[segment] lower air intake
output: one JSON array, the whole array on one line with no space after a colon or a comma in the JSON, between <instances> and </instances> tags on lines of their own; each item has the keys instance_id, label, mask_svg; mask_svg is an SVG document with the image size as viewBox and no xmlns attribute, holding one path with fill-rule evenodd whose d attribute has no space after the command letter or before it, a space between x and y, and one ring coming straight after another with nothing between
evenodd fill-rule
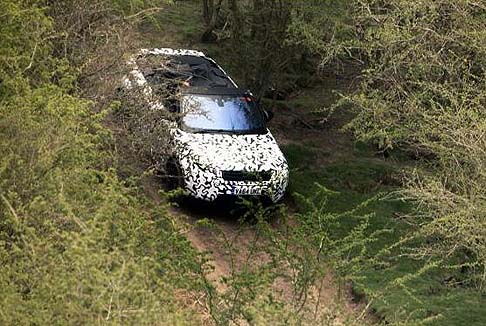
<instances>
[{"instance_id":1,"label":"lower air intake","mask_svg":"<svg viewBox=\"0 0 486 326\"><path fill-rule=\"evenodd\" d=\"M250 171L223 171L222 174L223 179L229 181L269 181L271 177L271 172L269 171L252 172Z\"/></svg>"}]
</instances>

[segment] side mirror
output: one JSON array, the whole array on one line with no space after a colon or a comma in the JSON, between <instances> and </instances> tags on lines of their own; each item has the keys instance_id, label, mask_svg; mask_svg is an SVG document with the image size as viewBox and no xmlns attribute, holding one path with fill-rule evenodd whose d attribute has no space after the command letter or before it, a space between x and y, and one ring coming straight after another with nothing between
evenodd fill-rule
<instances>
[{"instance_id":1,"label":"side mirror","mask_svg":"<svg viewBox=\"0 0 486 326\"><path fill-rule=\"evenodd\" d=\"M275 114L271 111L264 110L265 120L268 122L273 119L274 115Z\"/></svg>"}]
</instances>

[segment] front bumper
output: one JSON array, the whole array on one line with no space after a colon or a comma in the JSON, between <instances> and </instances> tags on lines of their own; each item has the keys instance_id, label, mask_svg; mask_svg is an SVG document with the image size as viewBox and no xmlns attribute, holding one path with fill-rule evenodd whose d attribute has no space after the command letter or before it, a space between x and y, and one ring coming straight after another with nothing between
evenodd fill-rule
<instances>
[{"instance_id":1,"label":"front bumper","mask_svg":"<svg viewBox=\"0 0 486 326\"><path fill-rule=\"evenodd\" d=\"M282 199L285 193L288 184L289 174L288 169L286 166L279 170L272 171L272 175L269 181L230 181L223 179L222 174L218 171L210 171L194 165L190 171L184 171L184 186L191 196L200 199L207 201L214 201L220 196L260 196L267 197L274 203Z\"/></svg>"}]
</instances>

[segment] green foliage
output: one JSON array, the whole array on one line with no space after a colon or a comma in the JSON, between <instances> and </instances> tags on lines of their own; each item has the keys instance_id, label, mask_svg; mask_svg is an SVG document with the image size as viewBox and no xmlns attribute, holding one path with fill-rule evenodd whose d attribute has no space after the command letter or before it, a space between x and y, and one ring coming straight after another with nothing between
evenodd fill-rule
<instances>
[{"instance_id":1,"label":"green foliage","mask_svg":"<svg viewBox=\"0 0 486 326\"><path fill-rule=\"evenodd\" d=\"M52 28L53 22L45 13L45 9L34 5L29 5L28 1L17 1L5 0L0 3L0 22L2 26L0 30L0 37L2 41L0 45L0 79L2 82L0 92L0 96L10 96L23 91L31 84L45 82L52 79L56 79L59 72L65 72L63 78L69 79L69 75L65 73L67 68L65 64L61 61L49 56L51 50ZM21 79L21 75L25 75L29 77L28 81Z\"/></svg>"},{"instance_id":2,"label":"green foliage","mask_svg":"<svg viewBox=\"0 0 486 326\"><path fill-rule=\"evenodd\" d=\"M188 286L190 281L179 274L184 271L190 275L198 267L197 256L185 239L180 237L164 210L141 202L135 195L135 189L126 189L109 168L112 154L107 146L110 142L109 134L100 126L100 116L94 116L86 103L65 94L55 87L47 87L24 93L22 98L15 98L0 107L3 124L0 149L1 157L1 199L0 250L2 290L12 295L2 296L2 324L94 323L103 320L111 324L127 323L164 325L193 319L184 309L177 308L172 293L176 287Z\"/></svg>"},{"instance_id":3,"label":"green foliage","mask_svg":"<svg viewBox=\"0 0 486 326\"><path fill-rule=\"evenodd\" d=\"M485 49L486 38L485 7L468 1L433 1L429 2L393 1L384 6L374 1L362 2L362 11L367 13L357 21L365 31L360 46L370 63L363 75L363 80L357 93L348 98L358 110L357 116L349 126L361 139L375 141L384 149L398 146L406 148L422 161L422 168L409 174L405 196L416 199L422 214L429 215L430 221L422 226L422 234L433 240L433 246L427 245L423 250L424 256L452 256L459 251L465 258L464 262L471 262L477 266L471 276L477 278L478 284L483 283L486 264L486 203L485 199L486 179L486 137L486 111L484 105L486 90L483 80L486 72Z\"/></svg>"},{"instance_id":4,"label":"green foliage","mask_svg":"<svg viewBox=\"0 0 486 326\"><path fill-rule=\"evenodd\" d=\"M31 2L2 1L0 38L7 41L0 43L0 118L0 289L0 325L95 324L172 325L196 325L200 323L192 310L181 305L174 292L181 289L198 290L201 265L199 256L182 236L164 207L158 207L141 199L136 188L126 187L112 168L116 159L111 135L102 124L105 112L94 114L91 103L72 95L72 76L69 66L53 68L59 62L53 54L53 47L46 36L53 32L51 19Z\"/></svg>"},{"instance_id":5,"label":"green foliage","mask_svg":"<svg viewBox=\"0 0 486 326\"><path fill-rule=\"evenodd\" d=\"M301 214L289 215L283 207L265 206L255 201L244 201L241 203L244 214L240 217L238 231L230 236L216 224L208 221L199 224L212 234L211 239L219 241L229 265L230 271L223 276L224 287L217 290L207 284L208 302L213 320L216 325L223 325L246 322L257 325L330 325L340 313L339 309L330 306L339 298L326 298L326 302L321 302L320 296L316 295L321 289L326 274L333 269L341 273L355 269L356 262L362 257L361 252L365 244L374 241L373 237L365 237L364 233L369 215L359 215L357 207L337 213L327 210L327 204L335 193L320 186L317 201L306 200L311 208ZM343 315L348 325L355 325L353 316ZM349 228L341 227L349 220L354 220L354 225ZM351 251L357 253L352 259L348 259ZM241 247L241 241L246 243ZM252 237L247 239L249 233Z\"/></svg>"},{"instance_id":6,"label":"green foliage","mask_svg":"<svg viewBox=\"0 0 486 326\"><path fill-rule=\"evenodd\" d=\"M313 1L298 2L292 9L292 14L288 30L288 43L305 48L322 57L325 64L338 54L333 52L337 47L335 46L345 40L348 40L354 36L354 30L351 24L353 16L346 14L351 12L352 6L352 1L311 0Z\"/></svg>"},{"instance_id":7,"label":"green foliage","mask_svg":"<svg viewBox=\"0 0 486 326\"><path fill-rule=\"evenodd\" d=\"M407 170L404 189L398 189L401 197L414 202L415 211L407 213L406 222L412 226L399 235L402 239L389 257L397 256L383 272L372 269L366 274L375 281L364 284L377 290L383 288L383 280L400 279L420 274L420 270L429 265L438 265L417 278L419 282L407 284L418 300L405 299L398 291L391 291L375 306L391 323L443 315L448 322L459 325L469 322L485 323L477 315L484 307L484 299L471 287L475 285L480 292L484 290L486 227L485 211L486 167L485 143L486 117L484 108L485 88L485 8L483 4L469 1L352 1L348 7L351 20L340 17L335 18L349 34L344 33L326 48L314 31L328 28L323 24L302 23L296 30L297 42L320 54L324 63L333 64L329 59L357 58L365 67L360 76L361 81L356 91L343 97L339 104L351 105L355 110L356 118L347 126L361 141L374 143L387 153L399 153L400 158L415 159L416 168ZM332 185L335 181L326 173L327 167L323 173L299 173L305 178L315 180L319 175ZM461 308L460 300L466 300L476 304ZM320 14L308 13L309 21ZM442 280L451 278L455 281L451 283ZM417 308L415 317L409 314ZM398 306L404 307L402 311L396 311ZM387 244L393 246L393 237ZM356 181L341 175L346 180Z\"/></svg>"},{"instance_id":8,"label":"green foliage","mask_svg":"<svg viewBox=\"0 0 486 326\"><path fill-rule=\"evenodd\" d=\"M373 236L376 240L367 244L364 253L364 259L354 260L355 264L352 269L344 270L344 277L352 282L354 294L358 298L365 298L372 310L388 324L397 325L416 325L422 323L429 325L481 325L485 323L484 311L486 302L482 293L469 287L468 274L475 264L464 264L464 255L458 255L442 260L440 256L425 260L422 255L424 243L432 247L434 242L424 239L417 218L413 216L414 204L399 198L400 183L396 183L396 167L380 160L371 160L369 154L359 146L356 150L354 157L320 167L310 159L312 151L309 147L291 145L283 148L291 166L291 191L305 195L303 200L297 197L299 208L304 211L311 210L315 204L310 204L306 198L314 198L314 203L319 203L319 185L310 186L314 181L339 192L327 197L326 212L341 213L363 202L369 203L355 214L359 216L369 215L365 236ZM333 229L334 236L340 238L356 226L355 220L343 218L338 227Z\"/></svg>"}]
</instances>

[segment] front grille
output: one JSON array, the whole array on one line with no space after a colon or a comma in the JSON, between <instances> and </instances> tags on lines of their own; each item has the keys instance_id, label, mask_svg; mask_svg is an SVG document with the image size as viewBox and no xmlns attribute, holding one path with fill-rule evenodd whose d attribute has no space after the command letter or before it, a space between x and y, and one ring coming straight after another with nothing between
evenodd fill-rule
<instances>
[{"instance_id":1,"label":"front grille","mask_svg":"<svg viewBox=\"0 0 486 326\"><path fill-rule=\"evenodd\" d=\"M251 171L222 171L222 176L224 180L231 181L269 181L271 177L271 171L249 172Z\"/></svg>"}]
</instances>

